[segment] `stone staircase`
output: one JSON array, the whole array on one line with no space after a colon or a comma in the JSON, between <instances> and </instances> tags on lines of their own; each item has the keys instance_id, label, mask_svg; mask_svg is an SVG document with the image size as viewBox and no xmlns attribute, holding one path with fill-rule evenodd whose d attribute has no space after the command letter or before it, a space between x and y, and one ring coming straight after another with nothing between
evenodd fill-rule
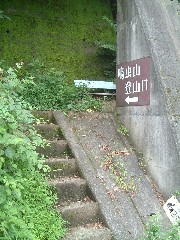
<instances>
[{"instance_id":1,"label":"stone staircase","mask_svg":"<svg viewBox=\"0 0 180 240\"><path fill-rule=\"evenodd\" d=\"M38 132L45 138L46 138L50 146L43 149L42 147L38 149L39 153L43 154L48 157L47 162L51 169L49 183L50 185L54 186L57 192L58 199L55 207L58 213L62 215L63 219L67 221L69 230L63 240L111 240L112 238L110 230L103 225L101 213L98 204L95 200L88 187L86 180L82 178L77 165L76 161L73 157L70 150L66 140L63 137L58 125L56 125L50 118L50 122L46 124L42 124L35 126ZM49 113L41 112L40 116L46 117L50 117Z\"/></svg>"}]
</instances>

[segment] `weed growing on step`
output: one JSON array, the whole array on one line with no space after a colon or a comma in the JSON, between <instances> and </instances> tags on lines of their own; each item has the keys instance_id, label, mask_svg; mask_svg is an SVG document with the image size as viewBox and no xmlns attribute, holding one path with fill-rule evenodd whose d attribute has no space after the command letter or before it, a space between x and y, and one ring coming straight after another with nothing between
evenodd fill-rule
<instances>
[{"instance_id":1,"label":"weed growing on step","mask_svg":"<svg viewBox=\"0 0 180 240\"><path fill-rule=\"evenodd\" d=\"M144 236L139 240L179 240L180 238L180 229L179 225L174 225L169 227L169 229L165 232L163 229L162 225L160 221L160 217L159 214L156 214L151 217L150 218L149 223L147 224Z\"/></svg>"},{"instance_id":2,"label":"weed growing on step","mask_svg":"<svg viewBox=\"0 0 180 240\"><path fill-rule=\"evenodd\" d=\"M176 190L174 194L172 195L179 196L180 196L180 190Z\"/></svg>"},{"instance_id":3,"label":"weed growing on step","mask_svg":"<svg viewBox=\"0 0 180 240\"><path fill-rule=\"evenodd\" d=\"M141 169L145 172L146 172L145 168L148 166L144 163L148 161L145 161L145 158L142 152L139 151L134 145L131 139L130 140L129 131L130 133L129 129L126 128L121 122L118 118L116 118L117 124L119 124L120 125L118 129L117 128L117 132L118 132L124 136L128 137L127 138L127 140L130 146L130 150L134 152L135 152L136 156L137 156L139 165Z\"/></svg>"},{"instance_id":4,"label":"weed growing on step","mask_svg":"<svg viewBox=\"0 0 180 240\"><path fill-rule=\"evenodd\" d=\"M119 128L117 130L119 133L125 136L129 136L129 131L125 126L121 124Z\"/></svg>"},{"instance_id":5,"label":"weed growing on step","mask_svg":"<svg viewBox=\"0 0 180 240\"><path fill-rule=\"evenodd\" d=\"M136 155L138 158L138 163L141 169L145 172L145 170L147 166L147 164L145 164L145 158L142 152L141 152L134 148L134 150L133 150L136 154Z\"/></svg>"},{"instance_id":6,"label":"weed growing on step","mask_svg":"<svg viewBox=\"0 0 180 240\"><path fill-rule=\"evenodd\" d=\"M0 239L7 240L21 239L26 240L56 240L63 236L65 231L64 223L60 216L58 216L52 206L55 204L56 196L50 190L44 173L48 171L48 167L44 165L44 159L40 158L35 149L39 146L45 146L45 142L36 132L32 125L34 118L29 111L25 110L28 106L22 99L19 94L30 79L23 79L19 80L17 74L18 70L10 68L6 70L0 67Z\"/></svg>"},{"instance_id":7,"label":"weed growing on step","mask_svg":"<svg viewBox=\"0 0 180 240\"><path fill-rule=\"evenodd\" d=\"M117 153L116 152L112 152L108 154L107 154L103 162L102 161L102 166L105 171L109 171L111 176L113 180L114 179L117 185L122 191L127 192L133 193L136 192L137 188L135 184L133 176L129 176L129 175L122 161L121 161L119 157L118 160L114 160L117 155Z\"/></svg>"}]
</instances>

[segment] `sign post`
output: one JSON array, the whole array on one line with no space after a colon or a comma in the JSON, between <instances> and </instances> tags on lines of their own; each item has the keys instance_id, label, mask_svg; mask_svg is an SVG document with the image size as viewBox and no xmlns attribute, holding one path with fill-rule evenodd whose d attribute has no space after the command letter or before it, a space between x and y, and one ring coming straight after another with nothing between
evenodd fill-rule
<instances>
[{"instance_id":1,"label":"sign post","mask_svg":"<svg viewBox=\"0 0 180 240\"><path fill-rule=\"evenodd\" d=\"M126 63L124 63L117 65L116 72L116 99L117 107L130 106L138 106L149 105L150 103L150 57L146 57L141 59L136 60Z\"/></svg>"}]
</instances>

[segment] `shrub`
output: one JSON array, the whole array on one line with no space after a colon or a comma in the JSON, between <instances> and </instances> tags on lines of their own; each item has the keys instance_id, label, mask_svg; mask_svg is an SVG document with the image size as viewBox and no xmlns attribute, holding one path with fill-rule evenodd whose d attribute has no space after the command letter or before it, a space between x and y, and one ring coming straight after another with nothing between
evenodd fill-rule
<instances>
[{"instance_id":1,"label":"shrub","mask_svg":"<svg viewBox=\"0 0 180 240\"><path fill-rule=\"evenodd\" d=\"M166 230L168 231L163 230L162 225L160 222L160 218L159 214L153 215L150 219L145 232L145 236L140 240L180 240L180 229L179 225L175 225L168 227L170 228Z\"/></svg>"},{"instance_id":2,"label":"shrub","mask_svg":"<svg viewBox=\"0 0 180 240\"><path fill-rule=\"evenodd\" d=\"M19 79L17 75L18 69L21 66L17 64L16 69L10 68L7 70L0 68L0 239L5 240L17 239L42 240L55 240L62 236L65 232L64 223L52 207L55 202L56 197L50 190L45 176L45 172L48 171L48 167L44 165L44 159L39 157L38 153L36 151L36 146L44 146L45 143L43 139L37 134L32 125L34 118L30 112L25 109L30 107L19 96L27 82L30 84L31 80L29 79Z\"/></svg>"},{"instance_id":3,"label":"shrub","mask_svg":"<svg viewBox=\"0 0 180 240\"><path fill-rule=\"evenodd\" d=\"M62 72L57 71L53 69L48 70L44 65L37 60L28 65L22 70L18 73L23 76L24 75L32 76L33 81L29 82L22 93L22 97L35 109L46 110L52 109L57 110L70 110L85 111L88 109L92 109L96 111L101 110L102 106L102 101L95 99L91 96L86 88L82 87L78 88L68 82Z\"/></svg>"},{"instance_id":4,"label":"shrub","mask_svg":"<svg viewBox=\"0 0 180 240\"><path fill-rule=\"evenodd\" d=\"M109 42L105 40L100 40L102 41L96 41L95 43L98 47L98 54L104 61L105 62L104 67L104 75L110 79L114 80L115 82L116 70L116 53L117 47L115 43ZM117 25L111 20L105 16L104 15L103 20L105 20L113 31L115 33L116 33Z\"/></svg>"}]
</instances>

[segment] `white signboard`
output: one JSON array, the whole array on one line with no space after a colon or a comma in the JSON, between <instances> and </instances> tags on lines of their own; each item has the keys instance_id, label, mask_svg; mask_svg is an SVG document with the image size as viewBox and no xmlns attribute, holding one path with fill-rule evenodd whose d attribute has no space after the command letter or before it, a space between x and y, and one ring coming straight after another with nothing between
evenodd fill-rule
<instances>
[{"instance_id":1,"label":"white signboard","mask_svg":"<svg viewBox=\"0 0 180 240\"><path fill-rule=\"evenodd\" d=\"M170 220L174 225L179 223L180 221L180 204L176 198L177 197L173 196L171 198L167 200L168 201L164 204L163 208L167 215Z\"/></svg>"}]
</instances>

